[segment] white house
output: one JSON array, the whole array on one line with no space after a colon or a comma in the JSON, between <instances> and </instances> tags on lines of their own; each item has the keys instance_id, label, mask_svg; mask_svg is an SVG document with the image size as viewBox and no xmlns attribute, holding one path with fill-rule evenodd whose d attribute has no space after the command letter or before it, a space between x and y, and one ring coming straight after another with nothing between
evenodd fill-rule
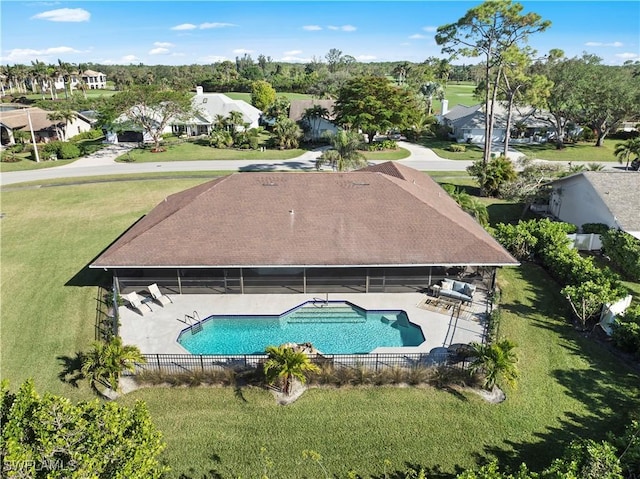
<instances>
[{"instance_id":1,"label":"white house","mask_svg":"<svg viewBox=\"0 0 640 479\"><path fill-rule=\"evenodd\" d=\"M185 120L179 120L171 123L171 131L175 134L186 134L190 136L203 135L208 135L213 129L218 115L227 118L234 111L241 112L243 123L248 124L248 128L257 128L259 125L259 120L262 113L261 111L243 100L234 100L223 94L217 93L204 93L202 87L198 86L196 89L196 94L192 100L192 105L195 113L192 118Z\"/></svg>"},{"instance_id":2,"label":"white house","mask_svg":"<svg viewBox=\"0 0 640 479\"><path fill-rule=\"evenodd\" d=\"M549 203L549 211L560 220L573 224L579 227L586 223L602 223L625 232L640 239L640 174L633 172L605 171L588 171L555 180L551 183L552 191Z\"/></svg>"},{"instance_id":3,"label":"white house","mask_svg":"<svg viewBox=\"0 0 640 479\"><path fill-rule=\"evenodd\" d=\"M459 104L441 116L441 123L452 128L452 137L459 142L483 143L485 136L485 119L484 104L469 106ZM511 138L510 142L542 142L547 140L549 132L553 130L547 122L538 118L540 112L532 107L519 107L512 110L511 127L512 133L518 124L523 124L522 138ZM495 107L495 118L492 142L504 142L506 135L507 109L502 103L497 103Z\"/></svg>"}]
</instances>

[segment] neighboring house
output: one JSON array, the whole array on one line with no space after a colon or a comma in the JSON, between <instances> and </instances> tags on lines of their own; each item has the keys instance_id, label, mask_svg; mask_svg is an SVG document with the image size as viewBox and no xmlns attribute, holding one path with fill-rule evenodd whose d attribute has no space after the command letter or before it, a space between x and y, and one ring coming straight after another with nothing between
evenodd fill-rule
<instances>
[{"instance_id":1,"label":"neighboring house","mask_svg":"<svg viewBox=\"0 0 640 479\"><path fill-rule=\"evenodd\" d=\"M471 268L492 287L497 267L518 265L517 261L428 175L393 161L346 173L325 172L313 173L260 172L231 174L169 196L127 230L94 260L90 268L110 270L120 293L126 293L157 283L166 290L178 293L247 293L408 292L422 291L447 276Z\"/></svg>"},{"instance_id":2,"label":"neighboring house","mask_svg":"<svg viewBox=\"0 0 640 479\"><path fill-rule=\"evenodd\" d=\"M243 123L248 124L248 128L257 128L262 112L248 103L242 100L233 100L224 94L214 93L204 93L202 87L198 86L196 89L196 94L193 98L192 103L195 114L190 120L171 122L171 132L177 135L184 134L189 136L208 135L214 128L217 116L229 117L230 113L234 111L239 111L242 115Z\"/></svg>"},{"instance_id":3,"label":"neighboring house","mask_svg":"<svg viewBox=\"0 0 640 479\"><path fill-rule=\"evenodd\" d=\"M452 137L458 142L483 143L485 136L485 121L484 104L469 106L459 104L441 116L441 122L452 129ZM510 142L545 142L549 137L549 132L554 131L547 122L539 118L540 112L532 107L519 107L512 110L511 128L512 132ZM495 108L495 118L492 142L504 142L506 135L507 109L501 104L497 104ZM520 134L514 138L514 133L521 126Z\"/></svg>"},{"instance_id":4,"label":"neighboring house","mask_svg":"<svg viewBox=\"0 0 640 479\"><path fill-rule=\"evenodd\" d=\"M633 172L590 171L580 173L555 180L551 183L552 191L549 203L549 212L559 219L580 227L586 223L603 223L612 228L620 229L635 237L640 239L640 174Z\"/></svg>"},{"instance_id":5,"label":"neighboring house","mask_svg":"<svg viewBox=\"0 0 640 479\"><path fill-rule=\"evenodd\" d=\"M91 70L85 70L80 76L81 80L87 85L88 89L105 89L107 85L107 78L104 73L98 72ZM72 87L76 87L78 82L76 77L73 77L71 82ZM76 80L75 83L73 80Z\"/></svg>"},{"instance_id":6,"label":"neighboring house","mask_svg":"<svg viewBox=\"0 0 640 479\"><path fill-rule=\"evenodd\" d=\"M45 142L58 139L63 140L91 129L91 120L78 113L75 119L69 122L65 125L52 121L47 117L53 112L34 107L18 107L8 110L3 107L0 111L0 136L2 145L11 145L15 143L14 131L18 130L29 132L33 131L36 142ZM58 130L61 129L64 135L64 138L58 138Z\"/></svg>"},{"instance_id":7,"label":"neighboring house","mask_svg":"<svg viewBox=\"0 0 640 479\"><path fill-rule=\"evenodd\" d=\"M292 100L290 105L289 114L290 119L297 122L304 122L308 125L305 131L304 139L314 141L322 139L328 133L336 133L339 127L334 123L335 117L334 108L335 100L313 100ZM327 110L328 114L326 118L316 117L305 119L305 112L314 106L318 106Z\"/></svg>"}]
</instances>

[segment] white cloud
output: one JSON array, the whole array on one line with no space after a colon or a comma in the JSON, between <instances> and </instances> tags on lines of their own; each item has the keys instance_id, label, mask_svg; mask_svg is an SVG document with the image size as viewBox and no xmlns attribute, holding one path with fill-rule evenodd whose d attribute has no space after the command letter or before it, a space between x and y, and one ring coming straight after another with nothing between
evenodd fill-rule
<instances>
[{"instance_id":1,"label":"white cloud","mask_svg":"<svg viewBox=\"0 0 640 479\"><path fill-rule=\"evenodd\" d=\"M308 63L312 60L309 58L305 58L294 55L286 55L279 60L279 61L283 62L300 63Z\"/></svg>"},{"instance_id":2,"label":"white cloud","mask_svg":"<svg viewBox=\"0 0 640 479\"><path fill-rule=\"evenodd\" d=\"M213 29L220 28L233 27L237 26L237 25L229 23L224 23L214 22L212 23L203 23L199 25L200 30L201 29Z\"/></svg>"},{"instance_id":3,"label":"white cloud","mask_svg":"<svg viewBox=\"0 0 640 479\"><path fill-rule=\"evenodd\" d=\"M30 18L37 19L41 19L56 22L80 22L89 21L91 15L88 11L80 8L72 9L64 8L42 12Z\"/></svg>"},{"instance_id":4,"label":"white cloud","mask_svg":"<svg viewBox=\"0 0 640 479\"><path fill-rule=\"evenodd\" d=\"M131 63L139 61L138 57L135 56L135 55L129 54L131 55L126 55L122 57L121 61L118 63Z\"/></svg>"},{"instance_id":5,"label":"white cloud","mask_svg":"<svg viewBox=\"0 0 640 479\"><path fill-rule=\"evenodd\" d=\"M70 47L63 46L53 47L39 50L35 49L11 49L6 56L2 57L2 61L5 61L17 63L23 63L31 61L36 57L40 57L46 59L46 57L53 55L57 55L69 53L79 53L80 51Z\"/></svg>"},{"instance_id":6,"label":"white cloud","mask_svg":"<svg viewBox=\"0 0 640 479\"><path fill-rule=\"evenodd\" d=\"M235 54L248 54L253 53L253 50L243 49L244 48L240 48L238 49L234 49L232 52Z\"/></svg>"},{"instance_id":7,"label":"white cloud","mask_svg":"<svg viewBox=\"0 0 640 479\"><path fill-rule=\"evenodd\" d=\"M197 59L198 62L207 64L212 63L217 63L222 62L228 60L227 58L223 56L211 55L212 56L201 57Z\"/></svg>"},{"instance_id":8,"label":"white cloud","mask_svg":"<svg viewBox=\"0 0 640 479\"><path fill-rule=\"evenodd\" d=\"M376 60L377 58L376 56L372 55L360 55L355 58L359 61L369 61Z\"/></svg>"},{"instance_id":9,"label":"white cloud","mask_svg":"<svg viewBox=\"0 0 640 479\"><path fill-rule=\"evenodd\" d=\"M165 48L153 48L155 49L151 49L148 53L151 55L158 55L167 54L169 51L169 49Z\"/></svg>"},{"instance_id":10,"label":"white cloud","mask_svg":"<svg viewBox=\"0 0 640 479\"><path fill-rule=\"evenodd\" d=\"M634 59L640 59L640 55L636 53L627 52L623 53L615 54L615 57L625 60Z\"/></svg>"},{"instance_id":11,"label":"white cloud","mask_svg":"<svg viewBox=\"0 0 640 479\"><path fill-rule=\"evenodd\" d=\"M319 31L323 28L317 25L306 25L302 27L304 29L302 30L311 31Z\"/></svg>"},{"instance_id":12,"label":"white cloud","mask_svg":"<svg viewBox=\"0 0 640 479\"><path fill-rule=\"evenodd\" d=\"M427 36L420 34L414 34L408 37L411 39L424 39L428 38Z\"/></svg>"},{"instance_id":13,"label":"white cloud","mask_svg":"<svg viewBox=\"0 0 640 479\"><path fill-rule=\"evenodd\" d=\"M607 43L603 42L587 42L586 41L585 46L594 47L614 47L618 48L623 46L624 45L622 42L614 41L616 42L611 42Z\"/></svg>"},{"instance_id":14,"label":"white cloud","mask_svg":"<svg viewBox=\"0 0 640 479\"><path fill-rule=\"evenodd\" d=\"M169 42L155 42L152 44L156 47L163 48L169 48L174 46L175 45Z\"/></svg>"},{"instance_id":15,"label":"white cloud","mask_svg":"<svg viewBox=\"0 0 640 479\"><path fill-rule=\"evenodd\" d=\"M294 56L298 55L302 53L302 50L290 50L292 51L288 51L284 52L284 55L287 56Z\"/></svg>"},{"instance_id":16,"label":"white cloud","mask_svg":"<svg viewBox=\"0 0 640 479\"><path fill-rule=\"evenodd\" d=\"M330 30L337 31L342 31L349 32L357 30L356 26L348 25L339 26L330 25L326 27Z\"/></svg>"},{"instance_id":17,"label":"white cloud","mask_svg":"<svg viewBox=\"0 0 640 479\"><path fill-rule=\"evenodd\" d=\"M433 26L426 26L421 29L426 32L433 33L437 31L437 27Z\"/></svg>"},{"instance_id":18,"label":"white cloud","mask_svg":"<svg viewBox=\"0 0 640 479\"><path fill-rule=\"evenodd\" d=\"M196 29L198 27L196 25L188 23L184 23L173 27L171 27L171 30L181 31L190 30Z\"/></svg>"}]
</instances>

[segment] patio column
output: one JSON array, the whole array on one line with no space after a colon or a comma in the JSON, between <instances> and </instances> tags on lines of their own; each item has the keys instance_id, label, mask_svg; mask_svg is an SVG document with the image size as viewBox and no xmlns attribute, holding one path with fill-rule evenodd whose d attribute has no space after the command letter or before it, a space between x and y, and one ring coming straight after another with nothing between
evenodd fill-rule
<instances>
[{"instance_id":1,"label":"patio column","mask_svg":"<svg viewBox=\"0 0 640 479\"><path fill-rule=\"evenodd\" d=\"M306 288L307 283L306 280L306 268L303 268L303 294L305 294L307 293Z\"/></svg>"},{"instance_id":2,"label":"patio column","mask_svg":"<svg viewBox=\"0 0 640 479\"><path fill-rule=\"evenodd\" d=\"M177 279L179 291L179 294L182 295L181 279L180 274L180 269L178 269L176 270L177 274Z\"/></svg>"}]
</instances>

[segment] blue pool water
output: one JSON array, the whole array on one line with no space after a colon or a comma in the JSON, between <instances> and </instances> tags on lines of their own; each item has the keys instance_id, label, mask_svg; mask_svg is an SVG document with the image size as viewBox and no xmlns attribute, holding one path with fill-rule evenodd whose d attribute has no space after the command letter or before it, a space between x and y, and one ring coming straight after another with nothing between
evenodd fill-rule
<instances>
[{"instance_id":1,"label":"blue pool water","mask_svg":"<svg viewBox=\"0 0 640 479\"><path fill-rule=\"evenodd\" d=\"M392 347L417 346L425 340L420 328L410 322L405 312L397 310L389 311L367 311L347 303L321 303L307 302L280 316L211 316L202 321L202 331L194 333L189 329L184 329L177 341L192 354L263 354L267 346L279 345L287 342L300 343L310 342L321 352L327 354L344 354L367 353L378 347Z\"/></svg>"}]
</instances>

